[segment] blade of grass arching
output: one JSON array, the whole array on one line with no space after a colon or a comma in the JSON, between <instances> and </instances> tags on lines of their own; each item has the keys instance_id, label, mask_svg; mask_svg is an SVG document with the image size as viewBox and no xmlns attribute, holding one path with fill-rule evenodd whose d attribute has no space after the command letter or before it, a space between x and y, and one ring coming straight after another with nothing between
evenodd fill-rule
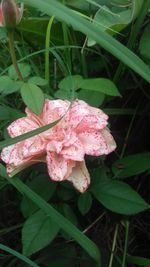
<instances>
[{"instance_id":1,"label":"blade of grass arching","mask_svg":"<svg viewBox=\"0 0 150 267\"><path fill-rule=\"evenodd\" d=\"M134 44L137 42L135 42L138 35L142 26L142 24L147 14L150 7L150 0L146 0L148 1L144 1L141 9L139 14L133 27L132 26L132 30L127 44L127 48L132 49ZM123 62L121 62L118 67L116 73L115 73L113 81L116 82L122 77L124 72L125 68L122 63Z\"/></svg>"},{"instance_id":2,"label":"blade of grass arching","mask_svg":"<svg viewBox=\"0 0 150 267\"><path fill-rule=\"evenodd\" d=\"M13 138L9 138L5 140L0 142L0 149L1 149L8 146L12 145L16 143L24 140L39 134L55 126L63 117L61 117L61 118L55 121L54 122L39 128L26 133L19 136Z\"/></svg>"},{"instance_id":3,"label":"blade of grass arching","mask_svg":"<svg viewBox=\"0 0 150 267\"><path fill-rule=\"evenodd\" d=\"M57 224L68 234L95 260L95 266L92 267L101 267L100 252L98 248L93 241L92 241L86 236L74 225L67 219L56 210L49 204L36 193L32 190L20 180L16 178L11 178L7 177L7 180L21 193L31 200L42 210Z\"/></svg>"},{"instance_id":4,"label":"blade of grass arching","mask_svg":"<svg viewBox=\"0 0 150 267\"><path fill-rule=\"evenodd\" d=\"M65 22L72 26L77 30L85 34L89 37L90 37L103 47L126 65L132 69L140 75L146 80L150 83L150 70L146 64L137 56L131 51L111 36L101 30L81 16L57 1L53 0L23 0L23 2L44 12L49 15L53 15L60 20Z\"/></svg>"},{"instance_id":5,"label":"blade of grass arching","mask_svg":"<svg viewBox=\"0 0 150 267\"><path fill-rule=\"evenodd\" d=\"M28 266L37 267L41 267L35 263L20 253L10 248L9 247L2 244L0 244L0 249L7 252L12 255L16 257L22 261L28 264Z\"/></svg>"},{"instance_id":6,"label":"blade of grass arching","mask_svg":"<svg viewBox=\"0 0 150 267\"><path fill-rule=\"evenodd\" d=\"M48 82L49 85L50 79L50 70L49 55L49 51L48 49L50 45L50 40L52 25L54 20L54 16L52 16L49 21L47 28L46 34L45 47L45 78Z\"/></svg>"}]
</instances>

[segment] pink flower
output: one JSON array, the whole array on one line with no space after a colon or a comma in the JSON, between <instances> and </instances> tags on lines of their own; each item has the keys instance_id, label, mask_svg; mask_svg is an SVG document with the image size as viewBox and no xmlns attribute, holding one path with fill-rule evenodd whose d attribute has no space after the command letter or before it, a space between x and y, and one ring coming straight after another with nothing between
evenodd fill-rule
<instances>
[{"instance_id":1,"label":"pink flower","mask_svg":"<svg viewBox=\"0 0 150 267\"><path fill-rule=\"evenodd\" d=\"M84 159L85 155L99 156L108 154L115 150L116 144L107 127L108 116L101 110L90 106L82 100L76 100L70 105L70 101L56 100L46 100L44 106L42 114L39 116L36 115L27 108L26 111L27 116L14 121L8 128L8 133L12 138L55 121L64 115L60 122L58 123L52 128L40 134L3 149L1 153L1 158L7 165L7 171L9 176L12 176L26 167L39 162L44 162L47 164L49 176L55 181L62 181L66 180L71 181L76 188L81 192L85 191L90 183L90 176L86 167Z\"/></svg>"},{"instance_id":2,"label":"pink flower","mask_svg":"<svg viewBox=\"0 0 150 267\"><path fill-rule=\"evenodd\" d=\"M24 10L23 3L22 3L20 7L17 6L14 0L2 0L0 7L0 26L5 27L9 29L11 29L15 27L21 20L23 13L23 8Z\"/></svg>"}]
</instances>

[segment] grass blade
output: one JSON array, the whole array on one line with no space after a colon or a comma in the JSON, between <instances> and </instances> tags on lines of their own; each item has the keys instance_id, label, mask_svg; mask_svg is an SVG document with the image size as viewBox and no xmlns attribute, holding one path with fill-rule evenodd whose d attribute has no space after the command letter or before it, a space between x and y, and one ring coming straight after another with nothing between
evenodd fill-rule
<instances>
[{"instance_id":1,"label":"grass blade","mask_svg":"<svg viewBox=\"0 0 150 267\"><path fill-rule=\"evenodd\" d=\"M53 15L60 20L65 22L70 25L72 25L75 29L80 31L90 37L94 40L113 55L121 61L126 65L143 77L146 80L150 83L150 71L147 65L137 56L131 51L115 39L95 26L84 18L79 14L68 8L62 4L57 1L51 0L24 0L24 4L25 3L42 11L49 15Z\"/></svg>"}]
</instances>

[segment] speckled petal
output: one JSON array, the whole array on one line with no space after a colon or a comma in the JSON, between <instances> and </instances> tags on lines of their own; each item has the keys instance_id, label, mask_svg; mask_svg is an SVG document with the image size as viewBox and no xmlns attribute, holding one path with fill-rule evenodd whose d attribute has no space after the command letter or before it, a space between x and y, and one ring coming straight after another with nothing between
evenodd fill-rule
<instances>
[{"instance_id":1,"label":"speckled petal","mask_svg":"<svg viewBox=\"0 0 150 267\"><path fill-rule=\"evenodd\" d=\"M107 154L108 154L115 150L117 146L115 141L108 128L106 128L102 130L101 133L103 137L106 141L107 145Z\"/></svg>"},{"instance_id":2,"label":"speckled petal","mask_svg":"<svg viewBox=\"0 0 150 267\"><path fill-rule=\"evenodd\" d=\"M90 131L86 131L79 134L78 137L80 140L84 148L85 153L88 155L97 156L104 155L109 153L109 147L106 140L102 134L101 135L101 131L91 130Z\"/></svg>"},{"instance_id":3,"label":"speckled petal","mask_svg":"<svg viewBox=\"0 0 150 267\"><path fill-rule=\"evenodd\" d=\"M22 155L22 151L19 145L17 144L13 145L7 147L2 150L1 155L1 159L7 164L12 164L16 166L23 163L24 161Z\"/></svg>"},{"instance_id":4,"label":"speckled petal","mask_svg":"<svg viewBox=\"0 0 150 267\"><path fill-rule=\"evenodd\" d=\"M51 179L55 181L62 181L64 180L66 175L68 171L68 161L65 159L60 155L54 152L47 152L46 161L47 162L48 172Z\"/></svg>"},{"instance_id":5,"label":"speckled petal","mask_svg":"<svg viewBox=\"0 0 150 267\"><path fill-rule=\"evenodd\" d=\"M85 154L84 149L82 143L78 140L76 140L73 144L68 147L64 147L61 152L61 156L62 154L64 158L67 159L73 160L76 161L82 161L84 160L84 156Z\"/></svg>"},{"instance_id":6,"label":"speckled petal","mask_svg":"<svg viewBox=\"0 0 150 267\"><path fill-rule=\"evenodd\" d=\"M28 132L37 128L39 128L39 125L33 121L27 118L21 118L17 120L10 124L8 128L7 127L8 131L8 132L11 137L15 137Z\"/></svg>"},{"instance_id":7,"label":"speckled petal","mask_svg":"<svg viewBox=\"0 0 150 267\"><path fill-rule=\"evenodd\" d=\"M76 162L76 164L74 168L72 169L72 173L70 175L67 180L71 181L76 189L82 193L86 190L87 190L88 187L90 183L90 176L85 164L85 161L81 161L83 162Z\"/></svg>"}]
</instances>

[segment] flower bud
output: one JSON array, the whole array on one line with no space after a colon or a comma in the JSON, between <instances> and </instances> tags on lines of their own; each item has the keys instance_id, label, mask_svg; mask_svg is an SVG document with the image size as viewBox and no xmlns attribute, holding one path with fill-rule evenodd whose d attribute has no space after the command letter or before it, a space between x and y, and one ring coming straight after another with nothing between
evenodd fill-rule
<instances>
[{"instance_id":1,"label":"flower bud","mask_svg":"<svg viewBox=\"0 0 150 267\"><path fill-rule=\"evenodd\" d=\"M5 27L9 30L13 29L21 20L23 12L23 4L19 7L16 5L15 0L2 0L0 7L0 26L4 26Z\"/></svg>"}]
</instances>

